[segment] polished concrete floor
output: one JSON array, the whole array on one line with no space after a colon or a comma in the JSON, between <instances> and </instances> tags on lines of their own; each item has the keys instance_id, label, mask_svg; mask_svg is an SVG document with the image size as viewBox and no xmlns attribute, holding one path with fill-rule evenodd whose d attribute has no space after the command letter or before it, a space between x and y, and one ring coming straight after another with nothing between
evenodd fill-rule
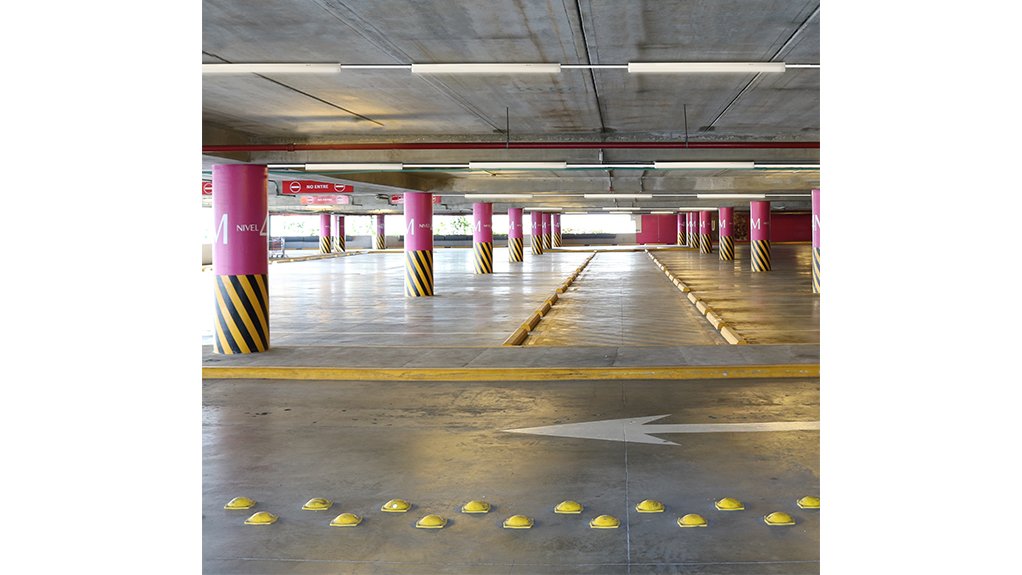
<instances>
[{"instance_id":1,"label":"polished concrete floor","mask_svg":"<svg viewBox=\"0 0 1022 575\"><path fill-rule=\"evenodd\" d=\"M812 258L811 246L807 244L775 244L771 246L772 270L768 272L751 272L749 244L737 244L735 248L735 261L721 262L715 247L712 254L701 254L696 250L671 250L655 253L656 257L751 344L800 343L816 344L820 343L820 296L812 292L811 262Z\"/></svg>"},{"instance_id":2,"label":"polished concrete floor","mask_svg":"<svg viewBox=\"0 0 1022 575\"><path fill-rule=\"evenodd\" d=\"M208 380L203 382L203 571L223 574L314 573L585 573L818 574L820 511L799 510L794 501L803 495L819 495L819 431L670 433L654 431L655 425L811 421L819 419L819 381L814 379L714 381L404 382L369 382ZM505 430L661 415L665 418L646 424L648 432L677 445L511 433ZM527 514L537 522L531 531L503 530L499 523L511 514ZM417 530L412 524L426 513L439 513L451 521L444 530ZM363 525L350 529L327 527L328 521L344 511L365 517ZM623 526L614 530L590 530L586 523L600 513L618 516ZM489 515L468 516L457 511L469 499L485 499L494 507ZM244 526L244 518L258 509L278 514L279 522L269 526ZM680 529L674 521L684 513L701 513L710 523L705 529ZM790 527L767 527L761 517L775 510L790 513L798 524ZM407 498L414 506L409 514L381 513L378 508L390 498ZM582 515L554 515L551 507L568 498L586 506ZM644 499L658 499L667 506L663 514L637 514L633 505ZM226 511L222 505L241 494L259 502L252 511ZM716 512L713 501L726 495L742 500L746 511ZM317 496L336 502L328 512L301 511L302 503Z\"/></svg>"},{"instance_id":3,"label":"polished concrete floor","mask_svg":"<svg viewBox=\"0 0 1022 575\"><path fill-rule=\"evenodd\" d=\"M404 259L403 253L372 253L348 257L284 263L269 267L271 346L410 346L497 347L593 252L589 251L551 252L537 257L527 253L525 263L509 264L506 247L494 250L494 275L473 274L471 249L440 249L435 252L435 297L407 298L403 295ZM524 343L528 346L646 346L723 345L727 344L642 251L600 251ZM756 274L748 270L748 245L738 245L735 262L720 262L715 254L703 255L694 250L658 250L656 256L695 291L753 344L819 343L819 297L810 292L810 246L776 244L773 248L774 271ZM211 326L204 326L203 343L212 344ZM205 278L213 295L212 275L206 271Z\"/></svg>"}]
</instances>

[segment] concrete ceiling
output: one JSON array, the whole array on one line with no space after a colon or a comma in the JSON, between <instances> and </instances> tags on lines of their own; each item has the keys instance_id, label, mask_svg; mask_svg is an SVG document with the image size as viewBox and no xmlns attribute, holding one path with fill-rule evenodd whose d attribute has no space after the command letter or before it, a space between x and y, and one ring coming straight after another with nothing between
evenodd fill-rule
<instances>
[{"instance_id":1,"label":"concrete ceiling","mask_svg":"<svg viewBox=\"0 0 1022 575\"><path fill-rule=\"evenodd\" d=\"M790 69L778 74L631 74L621 69L566 69L550 75L414 75L408 69L346 70L330 75L268 74L203 76L203 175L207 178L211 164L237 161L274 164L334 162L464 163L471 161L651 162L655 160L818 163L820 69ZM389 64L472 62L539 62L604 65L664 61L776 62L819 64L819 2L792 0L487 0L436 1L376 0L297 0L285 3L252 2L248 0L203 0L202 63L315 62L353 64ZM802 194L819 185L819 171L735 170L666 171L637 169L507 172L307 173L274 169L270 179L311 179L355 184L354 205L337 207L339 214L400 210L382 198L406 190L433 191L444 198L436 213L464 213L470 206L463 193L535 193L536 197L514 205L575 208L623 205L664 209L693 205L743 205L744 201L709 201L671 194L756 192ZM281 144L356 144L491 144L498 148L253 151L246 146ZM554 194L603 193L654 193L654 199L610 202ZM271 184L271 209L299 211L297 199L277 197ZM533 142L562 144L564 149L504 149L507 140L516 145ZM671 144L677 147L656 149L618 149L612 145L633 142ZM776 199L775 207L806 210L807 198ZM689 146L726 142L735 149L685 148L686 116ZM800 142L802 147L759 148L785 142ZM607 148L573 146L605 142ZM206 146L234 146L228 152Z\"/></svg>"}]
</instances>

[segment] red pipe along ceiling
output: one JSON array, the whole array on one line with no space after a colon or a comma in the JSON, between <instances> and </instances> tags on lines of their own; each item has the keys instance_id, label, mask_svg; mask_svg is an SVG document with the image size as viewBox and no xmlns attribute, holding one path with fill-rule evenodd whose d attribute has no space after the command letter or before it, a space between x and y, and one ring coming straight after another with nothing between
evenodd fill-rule
<instances>
[{"instance_id":1,"label":"red pipe along ceiling","mask_svg":"<svg viewBox=\"0 0 1022 575\"><path fill-rule=\"evenodd\" d=\"M773 141L753 142L649 142L633 142L448 142L426 143L360 143L338 144L295 144L213 145L203 145L202 152L271 152L326 151L387 150L457 150L480 149L819 149L819 142L779 142Z\"/></svg>"}]
</instances>

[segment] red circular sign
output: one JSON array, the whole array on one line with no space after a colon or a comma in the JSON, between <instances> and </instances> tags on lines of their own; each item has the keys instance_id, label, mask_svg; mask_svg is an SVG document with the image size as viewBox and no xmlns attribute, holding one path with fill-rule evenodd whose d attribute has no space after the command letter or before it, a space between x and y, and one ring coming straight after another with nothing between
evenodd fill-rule
<instances>
[{"instance_id":1,"label":"red circular sign","mask_svg":"<svg viewBox=\"0 0 1022 575\"><path fill-rule=\"evenodd\" d=\"M297 193L301 191L302 187L302 185L300 181L292 181L289 185L289 190L293 193Z\"/></svg>"},{"instance_id":2,"label":"red circular sign","mask_svg":"<svg viewBox=\"0 0 1022 575\"><path fill-rule=\"evenodd\" d=\"M202 190L204 194L212 194L212 182L203 182L202 186Z\"/></svg>"}]
</instances>

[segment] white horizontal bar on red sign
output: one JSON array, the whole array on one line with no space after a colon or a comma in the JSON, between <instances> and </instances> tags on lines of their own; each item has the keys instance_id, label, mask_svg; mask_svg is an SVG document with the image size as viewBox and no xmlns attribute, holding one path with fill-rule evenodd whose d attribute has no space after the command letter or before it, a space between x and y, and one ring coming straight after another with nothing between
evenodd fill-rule
<instances>
[{"instance_id":1,"label":"white horizontal bar on red sign","mask_svg":"<svg viewBox=\"0 0 1022 575\"><path fill-rule=\"evenodd\" d=\"M390 200L391 205L399 205L404 203L404 194L399 194L397 195L391 195ZM432 200L433 205L441 205L441 196L437 195L433 195Z\"/></svg>"},{"instance_id":2,"label":"white horizontal bar on red sign","mask_svg":"<svg viewBox=\"0 0 1022 575\"><path fill-rule=\"evenodd\" d=\"M281 194L286 195L311 194L317 194L324 193L328 194L347 193L354 193L353 185L303 180L286 180L281 182Z\"/></svg>"},{"instance_id":3,"label":"white horizontal bar on red sign","mask_svg":"<svg viewBox=\"0 0 1022 575\"><path fill-rule=\"evenodd\" d=\"M212 181L202 181L202 196L212 196Z\"/></svg>"},{"instance_id":4,"label":"white horizontal bar on red sign","mask_svg":"<svg viewBox=\"0 0 1022 575\"><path fill-rule=\"evenodd\" d=\"M326 194L307 195L303 194L299 196L300 205L346 205L350 204L350 196L346 195Z\"/></svg>"}]
</instances>

